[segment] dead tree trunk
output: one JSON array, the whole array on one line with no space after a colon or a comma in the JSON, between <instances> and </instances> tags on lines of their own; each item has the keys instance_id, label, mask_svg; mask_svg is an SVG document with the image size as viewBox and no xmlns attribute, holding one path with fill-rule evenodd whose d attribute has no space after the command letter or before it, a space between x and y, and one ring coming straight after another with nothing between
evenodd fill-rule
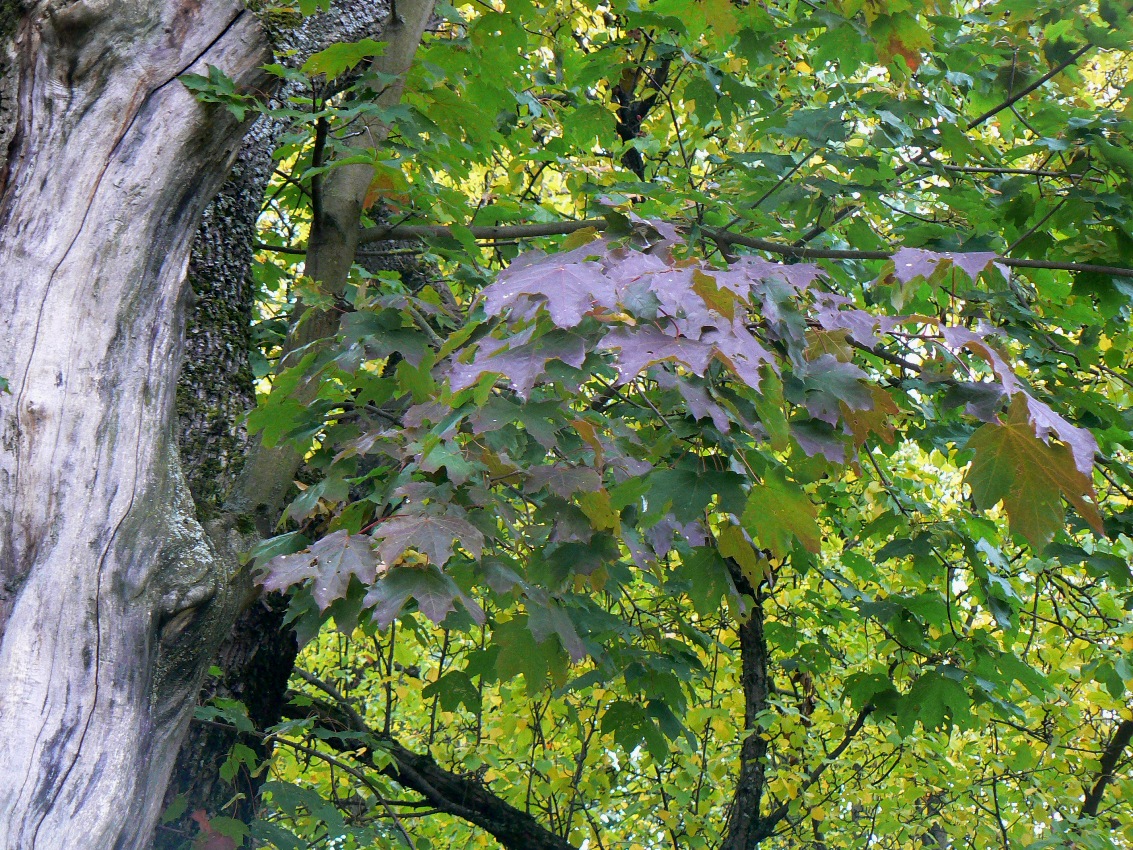
<instances>
[{"instance_id":1,"label":"dead tree trunk","mask_svg":"<svg viewBox=\"0 0 1133 850\"><path fill-rule=\"evenodd\" d=\"M201 675L235 614L230 562L215 551L196 518L172 441L173 397L181 345L186 261L202 208L217 189L245 130L223 107L199 105L177 78L216 65L248 92L268 85L260 68L269 59L261 26L236 0L151 0L39 2L20 8L9 0L0 17L16 25L4 89L12 98L13 124L0 183L0 375L10 380L11 394L0 399L0 795L0 839L6 848L61 848L80 842L87 848L133 848L146 846Z\"/></svg>"}]
</instances>

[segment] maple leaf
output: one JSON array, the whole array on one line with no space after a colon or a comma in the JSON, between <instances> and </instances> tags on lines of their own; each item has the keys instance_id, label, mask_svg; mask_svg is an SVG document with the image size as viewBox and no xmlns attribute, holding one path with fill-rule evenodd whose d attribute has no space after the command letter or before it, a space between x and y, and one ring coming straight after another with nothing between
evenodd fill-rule
<instances>
[{"instance_id":1,"label":"maple leaf","mask_svg":"<svg viewBox=\"0 0 1133 850\"><path fill-rule=\"evenodd\" d=\"M966 348L978 354L991 365L1004 390L1009 395L1013 395L1023 389L1021 383L1007 362L990 343L984 334L971 331L961 327L941 327L941 334L948 345L957 350Z\"/></svg>"},{"instance_id":2,"label":"maple leaf","mask_svg":"<svg viewBox=\"0 0 1133 850\"><path fill-rule=\"evenodd\" d=\"M878 330L883 318L861 309L841 309L846 299L822 292L815 300L812 316L822 329L829 332L842 332L850 335L861 344L873 347L878 341Z\"/></svg>"},{"instance_id":3,"label":"maple leaf","mask_svg":"<svg viewBox=\"0 0 1133 850\"><path fill-rule=\"evenodd\" d=\"M807 363L805 372L801 374L807 386L806 407L812 416L833 425L838 421L841 403L853 410L871 409L874 399L868 387L863 381L867 377L865 372L854 364L841 362L829 354L824 354Z\"/></svg>"},{"instance_id":4,"label":"maple leaf","mask_svg":"<svg viewBox=\"0 0 1133 850\"><path fill-rule=\"evenodd\" d=\"M847 447L827 422L816 420L796 421L789 423L790 433L809 458L820 454L832 463L841 464L847 462Z\"/></svg>"},{"instance_id":5,"label":"maple leaf","mask_svg":"<svg viewBox=\"0 0 1133 850\"><path fill-rule=\"evenodd\" d=\"M778 368L773 357L746 328L741 319L737 318L730 327L709 331L703 336L703 341L712 343L717 357L742 381L755 390L759 390L763 380L762 367L768 363L777 374Z\"/></svg>"},{"instance_id":6,"label":"maple leaf","mask_svg":"<svg viewBox=\"0 0 1133 850\"><path fill-rule=\"evenodd\" d=\"M380 523L371 534L379 541L377 548L378 557L386 564L393 564L409 549L414 549L427 557L432 564L442 566L452 555L458 543L474 558L480 558L484 542L484 535L465 518L464 510L451 504L444 513L412 513L396 515Z\"/></svg>"},{"instance_id":7,"label":"maple leaf","mask_svg":"<svg viewBox=\"0 0 1133 850\"><path fill-rule=\"evenodd\" d=\"M487 315L500 315L505 308L513 307L521 317L529 318L540 304L544 304L554 323L561 328L575 328L595 306L616 307L616 297L612 282L606 277L600 264L587 261L571 263L560 260L550 263L535 263L509 275L510 268L501 273L495 282L483 290L483 302Z\"/></svg>"},{"instance_id":8,"label":"maple leaf","mask_svg":"<svg viewBox=\"0 0 1133 850\"><path fill-rule=\"evenodd\" d=\"M563 608L548 600L545 604L534 604L530 602L527 606L528 616L528 626L536 643L543 643L551 634L555 634L573 661L577 662L586 657L587 651L568 614Z\"/></svg>"},{"instance_id":9,"label":"maple leaf","mask_svg":"<svg viewBox=\"0 0 1133 850\"><path fill-rule=\"evenodd\" d=\"M653 526L645 532L645 539L658 557L662 558L672 550L673 533L677 534L692 547L704 546L708 540L707 534L702 524L695 521L683 524L677 521L673 514L669 513L664 516Z\"/></svg>"},{"instance_id":10,"label":"maple leaf","mask_svg":"<svg viewBox=\"0 0 1133 850\"><path fill-rule=\"evenodd\" d=\"M509 381L520 396L526 398L538 379L545 372L547 361L557 359L575 368L580 368L585 360L586 346L583 337L566 331L554 330L528 342L504 348L500 340L482 341L474 359L468 364L456 363L449 372L450 386L453 393L472 385L485 373L495 373L503 375Z\"/></svg>"},{"instance_id":11,"label":"maple leaf","mask_svg":"<svg viewBox=\"0 0 1133 850\"><path fill-rule=\"evenodd\" d=\"M709 469L686 468L657 469L647 476L650 487L648 498L649 504L662 508L668 507L679 523L690 523L700 519L714 498L720 511L738 513L743 503L742 478L734 472Z\"/></svg>"},{"instance_id":12,"label":"maple leaf","mask_svg":"<svg viewBox=\"0 0 1133 850\"><path fill-rule=\"evenodd\" d=\"M991 365L1003 388L1005 394L1013 398L1017 395L1024 397L1029 416L1029 421L1034 428L1035 436L1042 440L1052 433L1071 448L1077 469L1088 476L1091 472L1097 447L1096 440L1088 430L1073 425L1043 402L1034 398L1024 391L1022 382L1018 379L1004 359L989 343L983 335L963 328L945 327L940 330L946 342L956 349L967 348L976 352Z\"/></svg>"},{"instance_id":13,"label":"maple leaf","mask_svg":"<svg viewBox=\"0 0 1133 850\"><path fill-rule=\"evenodd\" d=\"M694 419L710 418L717 429L724 434L730 429L730 421L725 410L711 398L705 387L683 376L676 376L667 371L657 369L654 373L659 386L668 389L676 389L687 406Z\"/></svg>"},{"instance_id":14,"label":"maple leaf","mask_svg":"<svg viewBox=\"0 0 1133 850\"><path fill-rule=\"evenodd\" d=\"M1065 418L1054 412L1047 404L1027 395L1026 400L1030 421L1038 438L1045 439L1052 432L1069 447L1074 458L1077 469L1087 476L1092 473L1094 457L1098 447L1095 438L1087 429L1072 425Z\"/></svg>"},{"instance_id":15,"label":"maple leaf","mask_svg":"<svg viewBox=\"0 0 1133 850\"><path fill-rule=\"evenodd\" d=\"M537 467L529 471L524 487L524 493L533 493L545 487L554 493L564 498L569 498L574 492L589 492L597 490L601 487L601 477L592 469L557 465Z\"/></svg>"},{"instance_id":16,"label":"maple leaf","mask_svg":"<svg viewBox=\"0 0 1133 850\"><path fill-rule=\"evenodd\" d=\"M741 519L742 525L760 545L770 549L777 558L783 558L790 552L793 539L798 539L809 552L819 552L822 536L816 520L816 509L799 486L789 481L777 470L771 470L764 478L763 483L753 486L749 494Z\"/></svg>"},{"instance_id":17,"label":"maple leaf","mask_svg":"<svg viewBox=\"0 0 1133 850\"><path fill-rule=\"evenodd\" d=\"M1019 394L1014 397L1005 423L989 423L978 429L968 441L967 446L975 451L975 457L965 478L978 508L987 509L1002 501L1007 512L1011 528L1023 535L1034 548L1042 549L1063 525L1064 513L1060 497L1065 497L1098 534L1104 534L1104 528L1095 501L1091 482L1076 465L1070 449L1063 445L1050 445L1035 436L1025 396Z\"/></svg>"},{"instance_id":18,"label":"maple leaf","mask_svg":"<svg viewBox=\"0 0 1133 850\"><path fill-rule=\"evenodd\" d=\"M650 291L655 295L660 304L660 311L670 318L678 320L678 325L687 336L698 339L703 327L715 327L722 317L718 312L710 311L703 297L695 292L696 275L703 274L699 270L689 267L672 269L652 275L648 278Z\"/></svg>"},{"instance_id":19,"label":"maple leaf","mask_svg":"<svg viewBox=\"0 0 1133 850\"><path fill-rule=\"evenodd\" d=\"M842 327L833 331L825 330L808 330L806 337L807 341L807 348L804 354L808 360L812 360L824 354L828 354L840 362L850 362L853 357L853 349L847 341L848 331Z\"/></svg>"},{"instance_id":20,"label":"maple leaf","mask_svg":"<svg viewBox=\"0 0 1133 850\"><path fill-rule=\"evenodd\" d=\"M870 389L875 403L870 410L853 409L843 404L841 410L843 418L854 438L855 445L862 446L872 432L876 434L888 445L894 444L895 432L891 419L899 413L899 409L889 394L880 387L875 386Z\"/></svg>"},{"instance_id":21,"label":"maple leaf","mask_svg":"<svg viewBox=\"0 0 1133 850\"><path fill-rule=\"evenodd\" d=\"M481 607L461 590L450 577L441 572L437 567L430 565L424 568L408 567L398 567L391 570L372 588L363 600L364 607L373 609L372 616L380 628L387 628L398 615L410 598L417 600L419 610L434 623L440 623L455 610L455 601L459 599L472 617L479 624L485 623L485 615Z\"/></svg>"},{"instance_id":22,"label":"maple leaf","mask_svg":"<svg viewBox=\"0 0 1133 850\"><path fill-rule=\"evenodd\" d=\"M730 268L744 271L754 281L765 281L771 279L783 280L798 292L804 292L819 277L825 274L819 266L813 264L797 263L791 265L766 260L757 256L746 255L739 258Z\"/></svg>"},{"instance_id":23,"label":"maple leaf","mask_svg":"<svg viewBox=\"0 0 1133 850\"><path fill-rule=\"evenodd\" d=\"M753 587L757 586L768 577L769 565L765 559L758 554L743 528L736 525L726 524L717 532L717 544L720 555L737 563L743 575Z\"/></svg>"},{"instance_id":24,"label":"maple leaf","mask_svg":"<svg viewBox=\"0 0 1133 850\"><path fill-rule=\"evenodd\" d=\"M667 271L670 267L661 257L655 254L632 250L627 248L620 248L610 253L608 260L607 275L616 284L623 284L640 279L644 276L659 272Z\"/></svg>"},{"instance_id":25,"label":"maple leaf","mask_svg":"<svg viewBox=\"0 0 1133 850\"><path fill-rule=\"evenodd\" d=\"M698 375L703 375L714 352L712 346L697 340L672 336L651 325L634 328L617 327L604 337L599 347L603 349L619 349L617 364L619 374L618 383L623 384L633 379L650 364L665 360L673 360L681 363Z\"/></svg>"},{"instance_id":26,"label":"maple leaf","mask_svg":"<svg viewBox=\"0 0 1133 850\"><path fill-rule=\"evenodd\" d=\"M922 249L902 248L895 253L892 259L894 264L894 274L901 283L907 283L918 277L930 278L944 262L948 262L960 268L973 280L984 270L998 259L998 255L993 252L935 252Z\"/></svg>"},{"instance_id":27,"label":"maple leaf","mask_svg":"<svg viewBox=\"0 0 1133 850\"><path fill-rule=\"evenodd\" d=\"M701 297L707 307L730 321L734 321L736 314L737 296L730 288L718 286L716 277L695 269L692 274L693 279L692 290Z\"/></svg>"},{"instance_id":28,"label":"maple leaf","mask_svg":"<svg viewBox=\"0 0 1133 850\"><path fill-rule=\"evenodd\" d=\"M363 535L352 535L342 529L331 533L299 553L278 556L265 563L261 584L267 591L278 591L314 579L311 594L320 609L325 611L335 600L346 597L351 576L356 577L364 585L373 584L378 572L379 562L369 538Z\"/></svg>"}]
</instances>

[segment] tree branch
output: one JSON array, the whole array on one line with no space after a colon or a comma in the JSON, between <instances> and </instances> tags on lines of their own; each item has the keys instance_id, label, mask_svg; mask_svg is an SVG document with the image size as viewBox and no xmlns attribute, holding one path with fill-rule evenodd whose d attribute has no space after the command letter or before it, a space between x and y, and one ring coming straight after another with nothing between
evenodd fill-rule
<instances>
[{"instance_id":1,"label":"tree branch","mask_svg":"<svg viewBox=\"0 0 1133 850\"><path fill-rule=\"evenodd\" d=\"M1073 64L1095 45L1088 43L1034 82L969 122L965 130L972 130L990 118L1002 111L1009 108L1021 99L1034 91L1058 74Z\"/></svg>"},{"instance_id":2,"label":"tree branch","mask_svg":"<svg viewBox=\"0 0 1133 850\"><path fill-rule=\"evenodd\" d=\"M873 705L868 705L860 711L851 727L847 730L839 744L814 768L809 773L799 789L799 797L815 784L829 765L841 757L852 741L863 727L868 716L873 710ZM782 821L788 813L790 807L784 802L762 820L756 837L757 842L765 838L770 837L778 823Z\"/></svg>"},{"instance_id":3,"label":"tree branch","mask_svg":"<svg viewBox=\"0 0 1133 850\"><path fill-rule=\"evenodd\" d=\"M1126 719L1121 722L1101 756L1097 780L1085 797L1078 817L1096 817L1106 787L1113 779L1116 765L1123 752L1133 738L1133 720Z\"/></svg>"},{"instance_id":4,"label":"tree branch","mask_svg":"<svg viewBox=\"0 0 1133 850\"><path fill-rule=\"evenodd\" d=\"M372 165L366 162L346 162L325 173L312 197L317 200L305 257L305 273L318 282L326 293L336 296L342 295L356 254L364 202L375 173ZM281 507L302 457L292 446L282 445L268 449L257 441L250 452L227 508L231 514L254 516L265 537L274 521L270 519ZM378 107L389 107L399 103L409 69L434 9L435 0L401 0L383 28L384 52L373 60L370 68L380 79L389 80L373 98ZM335 334L340 319L336 311L314 309L300 301L294 306L292 328L280 359L280 369L293 365L298 352ZM391 128L376 117L364 117L358 130L342 131L335 137L342 148L367 151L383 143ZM312 399L299 397L304 404Z\"/></svg>"},{"instance_id":5,"label":"tree branch","mask_svg":"<svg viewBox=\"0 0 1133 850\"><path fill-rule=\"evenodd\" d=\"M800 247L749 236L718 228L704 228L703 232L712 240L722 245L735 244L778 255L801 259L868 260L883 260L891 258L896 250L819 249ZM604 231L608 226L606 219L587 219L572 221L510 225L475 226L468 228L475 239L482 240L535 238L570 234L586 228ZM367 228L360 233L359 242L398 241L425 238L440 238L453 236L450 226L443 225L399 225ZM1009 258L998 258L996 262L1007 267L1090 272L1116 276L1133 277L1133 268L1084 263Z\"/></svg>"},{"instance_id":6,"label":"tree branch","mask_svg":"<svg viewBox=\"0 0 1133 850\"><path fill-rule=\"evenodd\" d=\"M458 817L488 832L508 850L577 850L568 841L550 831L529 814L511 805L493 793L479 779L454 773L443 768L428 754L420 754L407 749L390 737L370 729L349 703L334 697L330 687L301 673L301 677L335 698L334 704L305 697L312 704L300 707L288 704L286 712L296 719L313 716L331 729L363 733L372 739L380 753L390 757L390 762L375 756L372 750L359 751L357 739L329 737L324 742L337 749L349 752L373 770L424 797L426 801L441 812Z\"/></svg>"}]
</instances>

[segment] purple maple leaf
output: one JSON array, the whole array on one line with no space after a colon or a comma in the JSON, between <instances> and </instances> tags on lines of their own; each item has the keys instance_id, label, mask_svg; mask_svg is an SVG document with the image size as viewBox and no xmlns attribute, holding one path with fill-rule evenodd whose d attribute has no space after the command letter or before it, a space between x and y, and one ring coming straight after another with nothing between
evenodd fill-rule
<instances>
[{"instance_id":1,"label":"purple maple leaf","mask_svg":"<svg viewBox=\"0 0 1133 850\"><path fill-rule=\"evenodd\" d=\"M710 331L704 335L703 341L712 343L718 355L737 377L753 389L758 390L762 381L761 366L770 363L775 371L779 371L773 357L746 328L739 318L724 329Z\"/></svg>"},{"instance_id":2,"label":"purple maple leaf","mask_svg":"<svg viewBox=\"0 0 1133 850\"><path fill-rule=\"evenodd\" d=\"M574 492L590 492L598 490L601 486L601 478L593 469L582 467L573 467L556 464L537 467L528 472L524 487L524 493L533 493L545 487L565 499L570 497Z\"/></svg>"},{"instance_id":3,"label":"purple maple leaf","mask_svg":"<svg viewBox=\"0 0 1133 850\"><path fill-rule=\"evenodd\" d=\"M1009 396L1023 390L1020 382L1009 365L987 340L983 333L971 331L961 327L941 327L941 333L946 343L958 351L965 347L977 353L990 364L1005 391Z\"/></svg>"},{"instance_id":4,"label":"purple maple leaf","mask_svg":"<svg viewBox=\"0 0 1133 850\"><path fill-rule=\"evenodd\" d=\"M903 248L894 253L893 259L895 276L903 283L907 283L919 276L929 278L943 262L949 261L961 269L973 280L999 257L993 252L935 252L923 249Z\"/></svg>"},{"instance_id":5,"label":"purple maple leaf","mask_svg":"<svg viewBox=\"0 0 1133 850\"><path fill-rule=\"evenodd\" d=\"M820 454L832 463L843 464L847 461L847 445L824 423L812 420L789 423L791 434L809 458Z\"/></svg>"},{"instance_id":6,"label":"purple maple leaf","mask_svg":"<svg viewBox=\"0 0 1133 850\"><path fill-rule=\"evenodd\" d=\"M547 362L552 359L557 359L575 368L580 368L585 360L586 352L585 341L581 336L563 331L552 331L524 344L508 346L504 351L495 339L491 345L485 345L486 340L482 340L476 355L471 363L454 365L450 372L450 387L454 392L472 385L485 373L491 372L500 374L507 378L520 396L526 398L538 379L545 371Z\"/></svg>"},{"instance_id":7,"label":"purple maple leaf","mask_svg":"<svg viewBox=\"0 0 1133 850\"><path fill-rule=\"evenodd\" d=\"M679 378L676 385L679 393L685 402L694 419L710 418L714 425L722 434L730 431L731 423L724 409L710 398L706 388Z\"/></svg>"},{"instance_id":8,"label":"purple maple leaf","mask_svg":"<svg viewBox=\"0 0 1133 850\"><path fill-rule=\"evenodd\" d=\"M666 271L670 267L659 256L627 249L620 249L610 254L611 262L607 271L608 276L616 283L623 284L649 274Z\"/></svg>"},{"instance_id":9,"label":"purple maple leaf","mask_svg":"<svg viewBox=\"0 0 1133 850\"><path fill-rule=\"evenodd\" d=\"M528 627L536 643L542 643L552 634L556 634L573 661L577 662L586 657L587 653L582 641L567 613L560 607L550 600L543 604L536 604L530 600L527 606L529 616Z\"/></svg>"},{"instance_id":10,"label":"purple maple leaf","mask_svg":"<svg viewBox=\"0 0 1133 850\"><path fill-rule=\"evenodd\" d=\"M331 533L299 553L277 556L266 563L264 569L266 574L261 583L267 591L279 591L314 578L311 594L321 610L325 610L336 600L346 596L351 576L357 577L362 584L369 585L375 581L380 562L373 549L371 540L363 535L351 535L342 529Z\"/></svg>"},{"instance_id":11,"label":"purple maple leaf","mask_svg":"<svg viewBox=\"0 0 1133 850\"><path fill-rule=\"evenodd\" d=\"M715 326L721 317L709 310L703 298L694 291L694 269L690 267L674 269L648 277L650 290L657 298L660 303L660 311L671 318L679 320L677 324L684 334L694 339L700 338L702 328Z\"/></svg>"},{"instance_id":12,"label":"purple maple leaf","mask_svg":"<svg viewBox=\"0 0 1133 850\"><path fill-rule=\"evenodd\" d=\"M1028 395L1026 399L1030 422L1035 429L1036 437L1046 440L1052 432L1069 447L1075 460L1075 464L1079 471L1088 476L1092 474L1094 457L1098 448L1096 440L1090 431L1073 425L1054 411L1046 404Z\"/></svg>"},{"instance_id":13,"label":"purple maple leaf","mask_svg":"<svg viewBox=\"0 0 1133 850\"><path fill-rule=\"evenodd\" d=\"M894 274L901 283L907 283L918 277L930 278L944 258L940 254L922 249L902 248L893 255Z\"/></svg>"},{"instance_id":14,"label":"purple maple leaf","mask_svg":"<svg viewBox=\"0 0 1133 850\"><path fill-rule=\"evenodd\" d=\"M961 269L974 281L980 273L986 269L999 259L995 252L968 252L966 253L947 253L947 257L952 260L953 264Z\"/></svg>"},{"instance_id":15,"label":"purple maple leaf","mask_svg":"<svg viewBox=\"0 0 1133 850\"><path fill-rule=\"evenodd\" d=\"M372 532L373 537L378 540L377 553L382 562L388 565L393 563L409 549L414 549L427 557L431 563L440 567L450 558L459 543L474 558L480 558L484 542L484 535L465 518L464 510L451 504L444 513L415 513L399 514L383 521Z\"/></svg>"},{"instance_id":16,"label":"purple maple leaf","mask_svg":"<svg viewBox=\"0 0 1133 850\"><path fill-rule=\"evenodd\" d=\"M561 328L575 328L585 315L600 305L612 309L617 305L613 284L605 275L601 264L593 262L563 262L557 258L555 262L537 263L525 266L517 272L511 272L510 268L501 273L495 282L483 290L484 309L488 315L499 315L509 306L518 318L530 318L541 304L545 305L554 323Z\"/></svg>"},{"instance_id":17,"label":"purple maple leaf","mask_svg":"<svg viewBox=\"0 0 1133 850\"><path fill-rule=\"evenodd\" d=\"M696 374L703 376L714 353L713 347L697 340L672 336L651 325L633 327L618 327L606 335L600 344L601 349L619 349L617 364L619 374L618 383L623 384L633 379L650 364L666 360L673 360L683 364Z\"/></svg>"},{"instance_id":18,"label":"purple maple leaf","mask_svg":"<svg viewBox=\"0 0 1133 850\"><path fill-rule=\"evenodd\" d=\"M731 268L742 270L754 281L765 281L773 278L785 281L798 292L802 292L809 288L813 281L825 273L818 265L801 263L791 264L779 263L752 256L743 256L735 262Z\"/></svg>"}]
</instances>

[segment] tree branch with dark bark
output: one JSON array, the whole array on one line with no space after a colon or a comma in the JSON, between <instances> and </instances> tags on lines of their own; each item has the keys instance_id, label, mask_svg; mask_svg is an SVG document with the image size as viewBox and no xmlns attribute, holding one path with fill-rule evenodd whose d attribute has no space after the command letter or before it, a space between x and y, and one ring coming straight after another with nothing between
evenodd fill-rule
<instances>
[{"instance_id":1,"label":"tree branch with dark bark","mask_svg":"<svg viewBox=\"0 0 1133 850\"><path fill-rule=\"evenodd\" d=\"M1113 736L1103 752L1099 761L1099 767L1096 781L1085 796L1078 817L1096 817L1106 788L1113 780L1117 764L1122 754L1133 739L1133 720L1126 719L1119 724Z\"/></svg>"},{"instance_id":2,"label":"tree branch with dark bark","mask_svg":"<svg viewBox=\"0 0 1133 850\"><path fill-rule=\"evenodd\" d=\"M891 259L897 250L815 249L795 246L743 234L720 228L701 228L704 235L721 245L740 245L769 253L796 259L882 260ZM604 218L532 224L477 226L468 228L474 238L484 240L513 239L526 239L570 234L587 228L603 231L610 226ZM452 229L446 225L399 225L367 228L359 236L360 243L428 238L452 237ZM1086 263L1008 258L998 258L997 263L1008 267L1087 272L1118 276L1133 277L1133 268ZM261 246L267 250L280 250L289 253L296 249L285 247ZM670 223L682 227L686 222L676 221Z\"/></svg>"},{"instance_id":3,"label":"tree branch with dark bark","mask_svg":"<svg viewBox=\"0 0 1133 850\"><path fill-rule=\"evenodd\" d=\"M457 817L488 832L508 850L577 850L567 840L551 831L529 814L513 806L495 794L481 781L473 776L457 774L442 767L428 754L417 753L403 746L391 737L371 729L360 715L340 693L300 670L300 677L327 693L333 702L315 699L305 694L303 702L310 705L288 704L287 714L294 719L316 718L328 730L363 734L372 741L376 750L390 759L376 758L373 748L360 751L357 737L339 738L332 734L322 739L326 744L343 752L349 752L368 767L420 795L439 812Z\"/></svg>"}]
</instances>

